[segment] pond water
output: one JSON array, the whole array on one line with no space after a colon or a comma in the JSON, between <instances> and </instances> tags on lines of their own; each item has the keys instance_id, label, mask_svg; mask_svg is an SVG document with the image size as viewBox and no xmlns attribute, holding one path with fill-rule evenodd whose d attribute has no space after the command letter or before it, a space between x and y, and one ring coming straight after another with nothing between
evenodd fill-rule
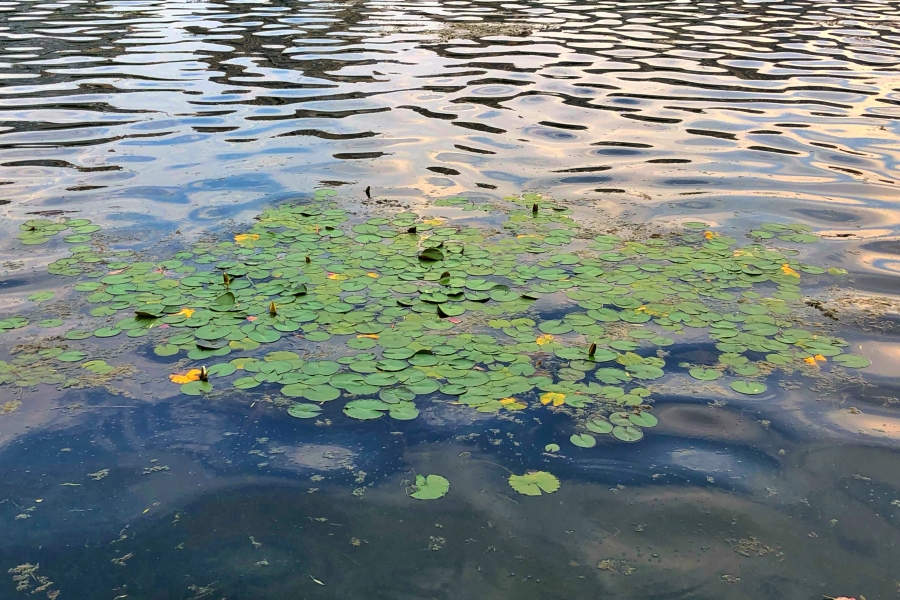
<instances>
[{"instance_id":1,"label":"pond water","mask_svg":"<svg viewBox=\"0 0 900 600\"><path fill-rule=\"evenodd\" d=\"M0 1L0 575L0 598L148 599L380 598L387 599L745 599L896 598L900 592L900 397L898 160L900 153L900 9L890 1L601 2L545 1L169 2L134 0L34 2Z\"/></svg>"}]
</instances>

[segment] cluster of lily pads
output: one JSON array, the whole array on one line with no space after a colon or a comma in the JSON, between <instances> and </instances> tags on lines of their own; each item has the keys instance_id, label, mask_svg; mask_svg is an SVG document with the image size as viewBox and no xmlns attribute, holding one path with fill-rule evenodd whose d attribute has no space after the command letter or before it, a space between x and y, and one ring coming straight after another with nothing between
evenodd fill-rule
<instances>
[{"instance_id":1,"label":"cluster of lily pads","mask_svg":"<svg viewBox=\"0 0 900 600\"><path fill-rule=\"evenodd\" d=\"M55 221L47 219L33 219L20 224L18 238L23 245L36 245L45 243L58 234L65 232L69 232L63 241L74 244L91 241L91 234L100 231L101 227L86 219L66 219L59 221Z\"/></svg>"},{"instance_id":2,"label":"cluster of lily pads","mask_svg":"<svg viewBox=\"0 0 900 600\"><path fill-rule=\"evenodd\" d=\"M511 474L508 479L509 485L518 493L530 496L537 496L556 492L560 487L560 480L554 475L544 471L528 471L522 475ZM434 474L424 476L417 473L415 483L408 488L407 492L411 497L422 500L432 500L440 498L447 494L450 488L450 482L442 476Z\"/></svg>"},{"instance_id":3,"label":"cluster of lily pads","mask_svg":"<svg viewBox=\"0 0 900 600\"><path fill-rule=\"evenodd\" d=\"M693 221L681 230L638 238L586 230L574 221L568 208L533 193L507 198L503 207L489 207L453 197L441 205L504 211L502 230L449 224L408 212L359 221L333 203L333 190L318 190L309 203L289 203L263 211L253 226L227 240L199 242L165 260L135 260L131 253L112 251L91 242L96 227L82 220L30 221L22 225L21 241L36 244L68 228L72 254L49 266L52 272L82 279L73 288L84 295L92 316L106 320L94 328L74 328L63 334L64 345L37 355L28 365L0 364L0 383L59 383L52 361L88 364L95 350L88 340L147 336L156 356L187 358L197 367L171 376L183 394L200 395L257 388L281 393L289 416L318 418L327 403L342 399L342 413L353 420L416 419L425 402L446 402L482 413L513 413L531 408L568 412L577 420L570 443L586 449L596 445L598 435L633 443L658 422L651 412L652 384L679 369L702 383L727 377L731 390L752 396L767 391L765 380L773 371L818 373L824 364L856 368L869 365L864 357L844 353L848 342L803 327L814 312L802 303L800 279L843 274L798 260L799 250L771 245L813 243L817 238L802 224L764 224L749 233L753 241L744 244ZM704 364L667 364L667 350L679 336L716 347L719 355ZM0 320L2 330L28 326L24 317ZM44 369L43 375L20 379L24 367ZM545 480L526 483L542 488Z\"/></svg>"}]
</instances>

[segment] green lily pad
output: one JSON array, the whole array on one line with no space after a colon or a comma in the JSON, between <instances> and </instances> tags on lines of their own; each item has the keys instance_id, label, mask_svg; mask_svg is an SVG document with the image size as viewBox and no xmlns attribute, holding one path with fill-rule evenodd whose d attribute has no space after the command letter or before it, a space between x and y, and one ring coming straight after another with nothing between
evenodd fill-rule
<instances>
[{"instance_id":1,"label":"green lily pad","mask_svg":"<svg viewBox=\"0 0 900 600\"><path fill-rule=\"evenodd\" d=\"M63 337L68 340L81 340L86 339L92 336L93 332L75 329L74 329L64 333Z\"/></svg>"},{"instance_id":2,"label":"green lily pad","mask_svg":"<svg viewBox=\"0 0 900 600\"><path fill-rule=\"evenodd\" d=\"M400 402L402 403L392 405L389 411L389 416L394 419L399 420L412 420L419 416L419 411L412 402Z\"/></svg>"},{"instance_id":3,"label":"green lily pad","mask_svg":"<svg viewBox=\"0 0 900 600\"><path fill-rule=\"evenodd\" d=\"M195 381L183 384L181 384L180 389L181 393L188 395L199 395L210 392L214 389L210 383L202 381Z\"/></svg>"},{"instance_id":4,"label":"green lily pad","mask_svg":"<svg viewBox=\"0 0 900 600\"><path fill-rule=\"evenodd\" d=\"M467 311L464 306L451 304L444 304L437 307L438 315L442 317L453 317L458 316L463 314Z\"/></svg>"},{"instance_id":5,"label":"green lily pad","mask_svg":"<svg viewBox=\"0 0 900 600\"><path fill-rule=\"evenodd\" d=\"M236 372L236 368L234 364L230 363L220 363L211 366L208 370L208 375L214 377L225 377L230 375Z\"/></svg>"},{"instance_id":6,"label":"green lily pad","mask_svg":"<svg viewBox=\"0 0 900 600\"><path fill-rule=\"evenodd\" d=\"M524 475L511 475L508 480L511 487L520 494L532 496L539 496L543 493L551 493L555 492L559 489L560 485L559 479L550 473L543 471L529 471Z\"/></svg>"},{"instance_id":7,"label":"green lily pad","mask_svg":"<svg viewBox=\"0 0 900 600\"><path fill-rule=\"evenodd\" d=\"M718 370L699 367L694 367L689 370L689 374L694 378L701 381L712 381L717 379L722 375Z\"/></svg>"},{"instance_id":8,"label":"green lily pad","mask_svg":"<svg viewBox=\"0 0 900 600\"><path fill-rule=\"evenodd\" d=\"M379 370L387 372L393 372L400 371L408 367L408 363L405 361L388 359L386 360L377 361L376 366Z\"/></svg>"},{"instance_id":9,"label":"green lily pad","mask_svg":"<svg viewBox=\"0 0 900 600\"><path fill-rule=\"evenodd\" d=\"M560 320L548 320L550 321L545 321L539 324L538 329L542 332L546 334L558 335L567 333L572 331L573 327L569 324Z\"/></svg>"},{"instance_id":10,"label":"green lily pad","mask_svg":"<svg viewBox=\"0 0 900 600\"><path fill-rule=\"evenodd\" d=\"M281 338L281 333L274 329L263 326L257 326L254 330L249 332L246 336L251 340L260 343L271 343L277 341Z\"/></svg>"},{"instance_id":11,"label":"green lily pad","mask_svg":"<svg viewBox=\"0 0 900 600\"><path fill-rule=\"evenodd\" d=\"M360 406L348 406L344 406L343 413L348 417L359 420L372 420L380 418L384 414L382 410L377 410Z\"/></svg>"},{"instance_id":12,"label":"green lily pad","mask_svg":"<svg viewBox=\"0 0 900 600\"><path fill-rule=\"evenodd\" d=\"M301 368L303 372L309 375L324 375L329 376L338 372L341 368L339 363L331 361L311 361L303 364Z\"/></svg>"},{"instance_id":13,"label":"green lily pad","mask_svg":"<svg viewBox=\"0 0 900 600\"><path fill-rule=\"evenodd\" d=\"M433 474L425 476L417 474L415 484L409 494L411 497L422 500L431 500L440 498L447 494L451 485L448 480L442 476Z\"/></svg>"},{"instance_id":14,"label":"green lily pad","mask_svg":"<svg viewBox=\"0 0 900 600\"><path fill-rule=\"evenodd\" d=\"M154 354L158 356L163 357L174 356L180 352L180 348L173 344L162 344L154 347Z\"/></svg>"},{"instance_id":15,"label":"green lily pad","mask_svg":"<svg viewBox=\"0 0 900 600\"><path fill-rule=\"evenodd\" d=\"M864 368L869 366L872 364L870 360L864 357L859 355L842 354L834 357L832 360L835 364L849 368Z\"/></svg>"},{"instance_id":16,"label":"green lily pad","mask_svg":"<svg viewBox=\"0 0 900 600\"><path fill-rule=\"evenodd\" d=\"M305 419L318 417L322 411L322 409L319 405L311 404L303 404L297 403L288 408L287 413L291 416L296 418Z\"/></svg>"},{"instance_id":17,"label":"green lily pad","mask_svg":"<svg viewBox=\"0 0 900 600\"><path fill-rule=\"evenodd\" d=\"M55 293L51 291L46 291L33 294L28 296L28 300L32 301L39 304L48 301L54 297Z\"/></svg>"},{"instance_id":18,"label":"green lily pad","mask_svg":"<svg viewBox=\"0 0 900 600\"><path fill-rule=\"evenodd\" d=\"M573 434L570 438L571 443L579 447L586 448L593 448L596 444L596 439L592 436L588 434Z\"/></svg>"},{"instance_id":19,"label":"green lily pad","mask_svg":"<svg viewBox=\"0 0 900 600\"><path fill-rule=\"evenodd\" d=\"M435 248L428 248L419 253L419 259L422 261L440 261L444 259L444 255L439 249Z\"/></svg>"},{"instance_id":20,"label":"green lily pad","mask_svg":"<svg viewBox=\"0 0 900 600\"><path fill-rule=\"evenodd\" d=\"M752 395L757 395L767 391L767 386L763 383L752 381L743 381L739 380L731 383L731 388L735 391L743 394Z\"/></svg>"},{"instance_id":21,"label":"green lily pad","mask_svg":"<svg viewBox=\"0 0 900 600\"><path fill-rule=\"evenodd\" d=\"M417 396L414 392L408 388L401 386L402 387L390 388L381 390L378 397L384 402L395 405L404 402L410 402Z\"/></svg>"},{"instance_id":22,"label":"green lily pad","mask_svg":"<svg viewBox=\"0 0 900 600\"><path fill-rule=\"evenodd\" d=\"M121 333L121 330L119 329L108 327L103 327L96 329L93 333L93 335L98 338L106 338L113 337Z\"/></svg>"},{"instance_id":23,"label":"green lily pad","mask_svg":"<svg viewBox=\"0 0 900 600\"><path fill-rule=\"evenodd\" d=\"M635 414L630 414L629 419L634 426L648 428L655 427L659 421L654 415L648 412L642 412Z\"/></svg>"},{"instance_id":24,"label":"green lily pad","mask_svg":"<svg viewBox=\"0 0 900 600\"><path fill-rule=\"evenodd\" d=\"M314 385L305 390L304 391L303 396L307 399L314 402L327 402L337 399L341 394L340 390L328 385Z\"/></svg>"},{"instance_id":25,"label":"green lily pad","mask_svg":"<svg viewBox=\"0 0 900 600\"><path fill-rule=\"evenodd\" d=\"M643 432L638 428L631 426L620 426L615 427L612 432L614 437L624 442L636 442L643 438Z\"/></svg>"},{"instance_id":26,"label":"green lily pad","mask_svg":"<svg viewBox=\"0 0 900 600\"><path fill-rule=\"evenodd\" d=\"M613 425L607 420L600 418L593 418L586 423L585 426L590 432L598 434L610 434L613 430Z\"/></svg>"},{"instance_id":27,"label":"green lily pad","mask_svg":"<svg viewBox=\"0 0 900 600\"><path fill-rule=\"evenodd\" d=\"M231 311L234 307L236 302L235 295L231 292L226 292L215 299L210 305L210 310L221 312Z\"/></svg>"},{"instance_id":28,"label":"green lily pad","mask_svg":"<svg viewBox=\"0 0 900 600\"><path fill-rule=\"evenodd\" d=\"M258 386L261 383L253 377L244 377L237 379L233 382L233 386L238 389L250 389Z\"/></svg>"},{"instance_id":29,"label":"green lily pad","mask_svg":"<svg viewBox=\"0 0 900 600\"><path fill-rule=\"evenodd\" d=\"M299 383L293 383L285 385L281 389L281 393L288 397L304 397L305 393L309 386ZM255 377L253 381L256 381Z\"/></svg>"}]
</instances>

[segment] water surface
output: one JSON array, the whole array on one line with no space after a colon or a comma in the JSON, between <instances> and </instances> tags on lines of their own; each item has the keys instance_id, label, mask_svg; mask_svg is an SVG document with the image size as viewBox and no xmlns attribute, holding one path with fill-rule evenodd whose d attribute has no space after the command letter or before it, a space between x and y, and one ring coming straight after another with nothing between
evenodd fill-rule
<instances>
[{"instance_id":1,"label":"water surface","mask_svg":"<svg viewBox=\"0 0 900 600\"><path fill-rule=\"evenodd\" d=\"M527 190L556 197L599 232L638 222L660 227L700 220L738 237L764 222L808 224L822 239L807 258L850 271L834 288L810 292L838 316L831 328L874 364L857 376L825 385L786 386L764 402L692 391L655 397L660 424L636 444L605 444L590 450L565 445L560 457L542 451L547 443L568 439L571 424L537 412L510 420L436 404L410 423L335 421L327 426L290 418L269 403L208 402L159 383L169 365L135 342L123 355L139 372L109 389L0 388L1 571L40 564L19 593L11 572L0 583L0 598L26 597L47 578L49 598L217 598L726 598L819 599L822 595L891 598L900 588L896 562L900 507L897 308L898 241L897 172L900 107L900 13L893 2L299 2L11 1L0 3L0 305L4 316L36 310L28 295L57 289L59 303L73 302L72 281L46 274L46 264L66 255L65 243L23 246L15 239L20 224L34 218L87 218L103 226L108 244L160 261L203 236L229 236L281 201L308 201L314 188L331 187L359 219L406 210L448 217L452 223L490 222L491 214L434 207L435 199L459 195L487 204ZM563 481L559 492L538 499L516 495L505 479L530 468L551 471ZM411 501L406 492L416 473L440 473L452 482L451 493L436 502ZM705 360L713 346L685 342L670 348L672 362ZM40 333L2 333L0 359Z\"/></svg>"}]
</instances>

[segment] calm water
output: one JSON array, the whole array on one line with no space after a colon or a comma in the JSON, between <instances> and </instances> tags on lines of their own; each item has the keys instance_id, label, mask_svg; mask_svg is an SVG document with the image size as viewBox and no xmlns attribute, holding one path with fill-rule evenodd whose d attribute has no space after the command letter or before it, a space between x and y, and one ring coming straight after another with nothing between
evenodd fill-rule
<instances>
[{"instance_id":1,"label":"calm water","mask_svg":"<svg viewBox=\"0 0 900 600\"><path fill-rule=\"evenodd\" d=\"M0 403L23 402L0 418L0 598L27 598L46 576L62 599L463 598L817 599L825 595L889 599L900 593L900 432L897 323L900 258L897 161L900 157L900 9L892 2L384 2L107 2L0 1L0 317L26 309L25 296L61 285L43 267L66 253L62 245L22 246L15 239L19 224L38 215L89 218L110 231L110 243L148 253L239 226L279 201L307 197L315 187L335 187L352 210L427 209L435 198L458 195L489 201L530 189L569 201L581 219L602 225L616 219L663 224L693 219L737 229L782 219L807 224L822 237L817 259L851 271L843 288L823 292L839 317L836 329L875 364L827 389L787 388L772 401L733 401L694 392L659 397L654 410L662 422L642 442L550 457L540 451L566 425L555 418L507 420L435 406L410 423L300 422L264 404L215 403L149 387L139 376L117 391L0 388ZM517 495L506 484L507 470L550 469L564 482L558 493L538 500ZM452 482L452 493L440 501L411 503L404 490L415 473L440 473ZM29 590L17 592L10 568L40 563ZM2 359L28 336L0 337ZM674 346L671 353L686 360L704 348Z\"/></svg>"}]
</instances>

